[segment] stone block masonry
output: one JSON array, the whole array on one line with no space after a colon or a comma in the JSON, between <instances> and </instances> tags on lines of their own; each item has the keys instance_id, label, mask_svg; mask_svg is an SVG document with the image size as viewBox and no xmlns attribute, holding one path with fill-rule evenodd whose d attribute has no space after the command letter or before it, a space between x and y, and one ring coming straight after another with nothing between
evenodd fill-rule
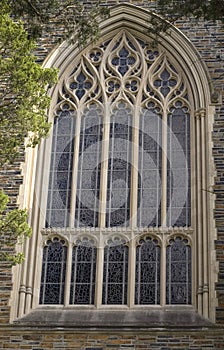
<instances>
[{"instance_id":1,"label":"stone block masonry","mask_svg":"<svg viewBox=\"0 0 224 350\"><path fill-rule=\"evenodd\" d=\"M55 329L47 329L35 328L29 329L9 327L0 327L0 350L13 350L17 349L22 350L50 350L52 349L65 350L117 350L204 350L217 349L224 350L224 334L222 329L214 329L200 330L196 331L191 329L170 330L154 330L150 329L143 331L121 331L111 332L99 330L99 331L79 331L64 329L59 330Z\"/></svg>"}]
</instances>

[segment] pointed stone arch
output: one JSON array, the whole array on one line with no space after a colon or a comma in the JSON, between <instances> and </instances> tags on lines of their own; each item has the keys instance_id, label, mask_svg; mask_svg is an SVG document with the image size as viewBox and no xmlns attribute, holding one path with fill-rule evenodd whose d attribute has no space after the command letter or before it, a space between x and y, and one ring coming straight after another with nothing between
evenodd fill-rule
<instances>
[{"instance_id":1,"label":"pointed stone arch","mask_svg":"<svg viewBox=\"0 0 224 350\"><path fill-rule=\"evenodd\" d=\"M206 164L208 158L211 163L211 141L208 133L211 129L211 122L208 123L208 109L211 102L212 88L207 70L199 54L187 37L172 25L168 34L164 33L158 34L158 46L167 53L167 57L172 57L178 67L188 88L191 107L191 115L192 125L191 132L192 140L190 145L194 148L192 152L192 167L195 178L192 184L193 212L193 229L186 229L186 233L193 237L193 262L194 306L203 317L214 319L214 311L211 306L211 300L214 296L214 287L209 277L209 270L213 264L211 255L208 254L209 229L212 225L212 219L207 220L207 214L210 208L208 197L204 190L211 182ZM50 161L49 148L49 140L41 145L37 162L37 168L35 194L36 201L32 215L34 226L33 236L27 248L30 252L22 274L18 302L18 315L21 316L37 306L38 294L36 294L38 286L28 274L40 276L40 268L37 261L40 256L40 232L43 227L43 214L42 209L38 207L40 201L47 189L47 182L43 183L42 179L48 179L47 165ZM150 17L162 20L158 16L140 8L129 4L115 6L111 9L110 17L100 23L100 37L99 42L104 42L109 38L116 36L121 31L137 35L139 39L148 37L150 42L154 40L153 36L150 32ZM44 67L56 67L59 71L59 81L63 81L65 77L69 76L74 68L74 63L79 61L81 56L94 47L95 43L90 43L85 47L80 49L76 44L71 45L65 42L53 50L44 63ZM48 119L53 120L53 107L58 103L57 98L60 87L60 83L50 90L52 101ZM174 235L173 230L164 232L165 237L169 234ZM165 242L163 252L163 263L165 258Z\"/></svg>"}]
</instances>

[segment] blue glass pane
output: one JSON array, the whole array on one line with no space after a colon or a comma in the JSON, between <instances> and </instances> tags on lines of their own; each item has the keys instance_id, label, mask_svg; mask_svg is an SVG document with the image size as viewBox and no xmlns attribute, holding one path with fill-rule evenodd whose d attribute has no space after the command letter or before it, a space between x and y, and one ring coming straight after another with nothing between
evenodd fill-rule
<instances>
[{"instance_id":1,"label":"blue glass pane","mask_svg":"<svg viewBox=\"0 0 224 350\"><path fill-rule=\"evenodd\" d=\"M148 226L161 226L161 179L162 157L162 152L161 137L162 127L161 116L157 114L154 108L147 110L146 109L140 117L139 144L139 163L138 192L138 225L143 227Z\"/></svg>"},{"instance_id":2,"label":"blue glass pane","mask_svg":"<svg viewBox=\"0 0 224 350\"><path fill-rule=\"evenodd\" d=\"M158 244L157 240L148 237L139 241L139 245L136 249L136 267L135 290L135 304L159 304L160 300L160 248Z\"/></svg>"},{"instance_id":3,"label":"blue glass pane","mask_svg":"<svg viewBox=\"0 0 224 350\"><path fill-rule=\"evenodd\" d=\"M131 126L132 118L132 113L130 107L125 103L121 102L113 112L111 116L110 128L109 155L108 159L107 196L106 227L123 226L128 226L130 218L130 198L131 176L131 171L132 167L131 162L131 150L132 130ZM122 187L123 191L120 191Z\"/></svg>"},{"instance_id":4,"label":"blue glass pane","mask_svg":"<svg viewBox=\"0 0 224 350\"><path fill-rule=\"evenodd\" d=\"M39 304L64 304L64 290L66 267L67 251L67 247L64 245L65 241L61 241L57 238L54 238L53 241L49 240L48 245L44 247L43 252L42 271L41 280L40 297Z\"/></svg>"},{"instance_id":5,"label":"blue glass pane","mask_svg":"<svg viewBox=\"0 0 224 350\"><path fill-rule=\"evenodd\" d=\"M172 114L168 115L168 136L167 141L168 145L167 149L168 149L167 155L168 159L167 168L167 226L191 226L191 217L190 213L191 209L191 182L190 159L190 117L185 107L173 108ZM182 102L179 102L180 106L182 106Z\"/></svg>"},{"instance_id":6,"label":"blue glass pane","mask_svg":"<svg viewBox=\"0 0 224 350\"><path fill-rule=\"evenodd\" d=\"M75 91L76 96L80 99L85 95L86 91L90 89L92 87L92 83L89 79L89 78L85 73L81 72L80 72L76 78L75 81L70 84L70 89Z\"/></svg>"},{"instance_id":7,"label":"blue glass pane","mask_svg":"<svg viewBox=\"0 0 224 350\"><path fill-rule=\"evenodd\" d=\"M119 245L109 246L105 247L104 252L104 260L103 283L103 299L102 304L127 304L127 293L128 271L128 247L117 244Z\"/></svg>"},{"instance_id":8,"label":"blue glass pane","mask_svg":"<svg viewBox=\"0 0 224 350\"><path fill-rule=\"evenodd\" d=\"M70 294L70 304L94 304L95 288L96 264L96 248L92 246L83 244L73 248L72 263L71 285Z\"/></svg>"},{"instance_id":9,"label":"blue glass pane","mask_svg":"<svg viewBox=\"0 0 224 350\"><path fill-rule=\"evenodd\" d=\"M166 259L166 304L191 304L191 248L188 244L188 241L179 236L174 239L170 240L170 244L167 248Z\"/></svg>"},{"instance_id":10,"label":"blue glass pane","mask_svg":"<svg viewBox=\"0 0 224 350\"><path fill-rule=\"evenodd\" d=\"M125 75L125 73L131 68L128 66L132 66L135 62L136 60L132 53L126 47L122 47L116 55L112 60L111 63L116 67L117 67L119 73L123 76Z\"/></svg>"},{"instance_id":11,"label":"blue glass pane","mask_svg":"<svg viewBox=\"0 0 224 350\"><path fill-rule=\"evenodd\" d=\"M48 197L47 204L46 227L63 227L68 225L70 204L72 171L73 155L73 140L75 128L75 120L71 111L67 110L59 111L59 117L56 117L54 121L53 132L53 138L51 154L51 159ZM65 108L64 104L63 108Z\"/></svg>"},{"instance_id":12,"label":"blue glass pane","mask_svg":"<svg viewBox=\"0 0 224 350\"><path fill-rule=\"evenodd\" d=\"M96 227L98 223L99 191L100 187L101 152L102 138L102 122L101 118L102 112L96 105L91 105L91 108L85 111L85 113L82 118L81 125L79 152L78 174L77 185L76 203L75 222L75 226L85 226Z\"/></svg>"}]
</instances>

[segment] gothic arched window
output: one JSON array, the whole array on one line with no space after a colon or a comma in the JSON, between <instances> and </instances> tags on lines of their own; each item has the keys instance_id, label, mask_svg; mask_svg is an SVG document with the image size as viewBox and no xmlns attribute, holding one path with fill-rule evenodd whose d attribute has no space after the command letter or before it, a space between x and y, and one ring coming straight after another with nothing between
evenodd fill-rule
<instances>
[{"instance_id":1,"label":"gothic arched window","mask_svg":"<svg viewBox=\"0 0 224 350\"><path fill-rule=\"evenodd\" d=\"M127 228L131 227L148 228L153 227L159 239L140 240L136 253L135 290L135 304L159 304L161 284L160 278L161 262L161 249L157 242L161 237L158 227L189 227L191 223L190 146L190 111L188 88L172 57L159 47L154 51L151 44L126 31L120 31L116 36L103 42L80 56L70 73L66 74L59 88L54 120L52 144L50 174L46 215L46 228L69 228L73 230L89 228L99 228L109 235L113 227ZM105 244L104 251L102 290L102 304L128 304L128 279L128 246L119 243L115 240L117 244ZM72 259L70 298L70 304L95 304L96 248L79 245L73 248ZM168 303L177 300L173 294L177 288L173 284L173 272L167 267L167 281L166 299ZM189 303L189 298L185 300L183 295L180 303ZM188 289L191 294L191 280ZM175 246L171 245L171 253ZM182 261L176 263L182 265Z\"/></svg>"},{"instance_id":2,"label":"gothic arched window","mask_svg":"<svg viewBox=\"0 0 224 350\"><path fill-rule=\"evenodd\" d=\"M28 274L28 261L25 265L21 279L18 314L23 315L25 309L48 304L63 305L73 310L93 309L127 308L138 310L153 307L157 309L190 306L208 318L209 305L209 276L208 227L213 225L207 216L209 201L205 189L210 180L206 167L206 155L211 156L205 142L210 136L206 115L209 96L206 73L196 52L184 36L174 28L171 36L161 37L156 48L147 32L147 23L142 18L144 10L123 5L115 9L107 27L102 27L102 38L79 51L76 46L59 47L55 56L49 59L49 66L56 65L60 71L58 85L52 89L52 102L49 114L53 132L40 148L37 163L37 174L32 217L34 228L31 247L38 250L38 255L28 254L32 273ZM124 7L130 21L130 26L124 24ZM63 252L60 256L56 254L56 244ZM37 257L42 257L42 268ZM30 285L34 293L31 298ZM32 280L34 273L38 276Z\"/></svg>"},{"instance_id":3,"label":"gothic arched window","mask_svg":"<svg viewBox=\"0 0 224 350\"><path fill-rule=\"evenodd\" d=\"M189 101L187 87L178 69L163 50L152 50L150 44L122 30L112 39L82 55L70 75L66 76L58 93L58 102L55 108L55 119L52 145L51 168L52 176L49 183L46 223L47 227L94 227L135 226L139 227L160 226L190 226L191 221L190 190L190 128Z\"/></svg>"}]
</instances>

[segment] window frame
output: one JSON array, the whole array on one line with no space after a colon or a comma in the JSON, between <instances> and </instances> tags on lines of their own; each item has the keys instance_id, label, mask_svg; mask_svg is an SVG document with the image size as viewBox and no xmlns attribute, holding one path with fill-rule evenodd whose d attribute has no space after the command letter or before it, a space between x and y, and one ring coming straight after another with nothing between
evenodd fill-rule
<instances>
[{"instance_id":1,"label":"window frame","mask_svg":"<svg viewBox=\"0 0 224 350\"><path fill-rule=\"evenodd\" d=\"M176 28L171 28L173 34L168 37L161 37L162 45L168 53L176 55L176 59L184 73L188 85L192 94L191 135L192 162L192 173L196 174L194 181L192 179L192 230L186 234L192 239L192 288L193 298L192 307L198 310L198 313L206 318L215 319L215 296L214 285L215 277L211 277L211 270L215 268L216 264L214 257L214 245L215 229L212 217L207 221L206 213L214 207L214 196L204 193L201 197L201 189L205 186L212 186L214 181L212 169L209 173L206 167L206 153L213 170L214 164L212 156L211 139L212 122L216 108L210 104L209 75L201 61L201 59L191 43ZM28 186L30 193L29 198L24 196L23 205L33 210L30 220L34 229L32 238L24 246L25 253L29 257L21 270L20 279L16 282L13 294L13 300L18 300L12 308L11 320L28 313L33 309L38 308L38 294L40 274L40 264L42 253L43 240L46 235L57 234L64 237L64 230L42 230L44 219L44 209L46 201L48 178L48 168L50 160L51 135L48 140L42 142L37 155L37 150L26 152L27 165L24 182ZM111 18L102 27L102 38L107 38L122 27L137 33L144 38L147 30L149 12L131 5L125 4L114 8L111 12ZM60 47L45 61L45 67L55 66L59 68L59 74L60 80L70 70L69 65L79 53L78 47L75 45L64 48ZM52 103L49 112L51 122L53 107L56 102L58 87L51 89ZM102 259L103 234L99 232L99 253L98 260ZM159 232L165 243L167 235L176 233L163 228ZM65 232L70 238L70 243L75 231ZM136 235L135 227L128 235L132 237ZM102 275L101 271L97 270L98 278ZM99 307L101 301L97 300L95 305ZM197 159L201 161L202 167L198 166ZM37 172L33 172L33 164L35 164ZM130 258L129 266L134 260ZM77 229L75 235L80 234ZM130 245L134 244L131 238ZM125 19L128 18L128 26ZM208 244L211 249L208 252ZM42 183L43 177L46 181ZM138 231L137 235L143 233ZM199 218L198 223L195 217ZM38 206L41 201L41 207ZM130 300L132 291L130 291Z\"/></svg>"},{"instance_id":2,"label":"window frame","mask_svg":"<svg viewBox=\"0 0 224 350\"><path fill-rule=\"evenodd\" d=\"M46 229L42 233L42 247L46 246L46 241L51 237L57 237L66 241L66 245L68 250L67 255L67 260L66 264L67 268L66 273L66 281L64 294L65 296L64 303L60 304L50 305L48 306L58 307L63 306L71 308L85 308L110 309L114 307L128 308L135 309L143 307L149 308L160 307L172 307L177 306L190 308L195 307L193 303L189 304L177 304L175 305L166 303L166 260L167 248L169 245L169 241L178 237L188 241L191 248L191 254L193 255L194 250L193 245L193 228L180 228L182 229L173 228L167 229L161 237L161 230L149 228L147 234L145 228L143 232L124 229L120 229L115 235L111 230L107 230L108 234L103 233L96 229L94 233L93 232L84 233L77 229L72 232L67 233L65 229L61 229L56 233L52 234L51 230L48 230L50 235L46 233ZM136 250L139 244L139 240L147 238L148 237L157 240L160 247L160 302L157 304L135 304L135 288ZM71 262L72 251L77 242L87 241L96 242L93 244L97 250L95 290L95 297L94 304L70 304L70 300ZM108 243L108 241L121 242L128 247L128 271L127 294L127 304L104 304L102 301L103 290L104 250ZM193 285L193 262L191 266L192 285ZM48 304L39 304L39 301L36 306L41 307L46 307ZM191 287L191 297L193 301L194 292L193 287ZM41 259L39 262L39 274L41 274Z\"/></svg>"}]
</instances>

